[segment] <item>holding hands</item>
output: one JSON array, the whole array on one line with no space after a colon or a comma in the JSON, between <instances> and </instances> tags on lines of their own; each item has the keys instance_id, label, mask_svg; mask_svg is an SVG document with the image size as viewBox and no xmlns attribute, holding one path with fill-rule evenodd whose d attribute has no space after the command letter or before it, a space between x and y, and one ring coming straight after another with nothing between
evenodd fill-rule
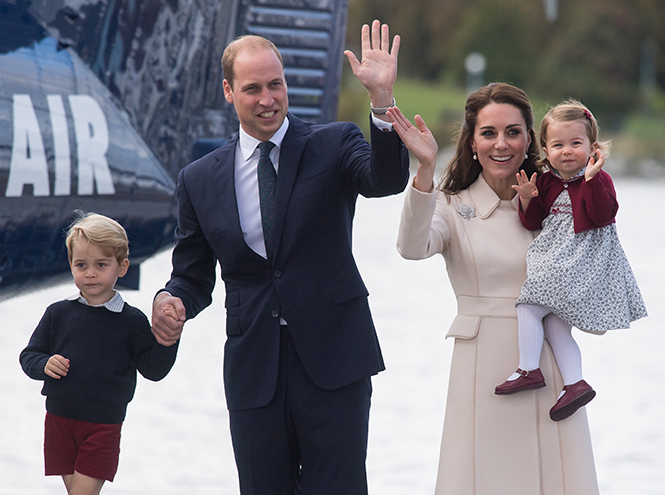
<instances>
[{"instance_id":1,"label":"holding hands","mask_svg":"<svg viewBox=\"0 0 665 495\"><path fill-rule=\"evenodd\" d=\"M370 28L366 23L362 28L361 35L362 63L358 60L354 53L347 49L344 53L348 59L354 74L368 91L370 98L373 107L386 107L392 104L393 98L393 88L397 74L397 62L400 43L400 37L395 35L391 51L390 46L389 27L385 24L381 25L376 19L372 24L370 38Z\"/></svg>"},{"instance_id":2,"label":"holding hands","mask_svg":"<svg viewBox=\"0 0 665 495\"><path fill-rule=\"evenodd\" d=\"M186 318L186 310L181 300L165 292L162 292L156 296L153 302L152 315L152 331L158 343L164 346L170 346L174 344L180 339Z\"/></svg>"}]
</instances>

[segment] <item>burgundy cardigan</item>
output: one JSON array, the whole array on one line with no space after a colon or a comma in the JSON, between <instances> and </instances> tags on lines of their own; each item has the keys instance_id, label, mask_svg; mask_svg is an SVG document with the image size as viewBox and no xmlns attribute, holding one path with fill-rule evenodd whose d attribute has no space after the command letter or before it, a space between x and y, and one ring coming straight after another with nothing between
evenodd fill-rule
<instances>
[{"instance_id":1,"label":"burgundy cardigan","mask_svg":"<svg viewBox=\"0 0 665 495\"><path fill-rule=\"evenodd\" d=\"M606 172L600 170L591 180L587 181L583 177L567 182L549 171L538 177L536 184L540 195L531 200L525 212L520 207L520 218L526 229L533 230L541 230L543 220L548 216L551 206L562 191L567 188L571 199L573 216L574 232L578 233L597 228L603 227L615 222L615 218L618 208L615 191L612 180Z\"/></svg>"}]
</instances>

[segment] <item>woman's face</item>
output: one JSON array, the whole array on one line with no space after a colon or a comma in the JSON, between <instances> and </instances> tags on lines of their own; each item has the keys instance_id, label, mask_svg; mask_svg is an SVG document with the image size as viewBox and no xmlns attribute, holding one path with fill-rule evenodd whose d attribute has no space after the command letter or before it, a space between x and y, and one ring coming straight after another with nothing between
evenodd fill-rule
<instances>
[{"instance_id":1,"label":"woman's face","mask_svg":"<svg viewBox=\"0 0 665 495\"><path fill-rule=\"evenodd\" d=\"M494 179L515 181L515 176L524 160L531 140L523 117L518 107L504 103L490 103L479 111L472 143L472 149L483 169L483 174L488 181Z\"/></svg>"}]
</instances>

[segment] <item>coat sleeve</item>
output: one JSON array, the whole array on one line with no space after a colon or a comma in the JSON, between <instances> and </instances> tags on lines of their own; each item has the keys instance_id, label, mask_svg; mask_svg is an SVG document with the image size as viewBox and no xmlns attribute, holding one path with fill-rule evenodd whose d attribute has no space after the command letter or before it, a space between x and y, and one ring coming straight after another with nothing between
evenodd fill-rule
<instances>
[{"instance_id":1,"label":"coat sleeve","mask_svg":"<svg viewBox=\"0 0 665 495\"><path fill-rule=\"evenodd\" d=\"M190 191L188 182L187 167L180 172L178 179L177 192L178 211L177 216L177 225L174 237L175 241L172 257L172 264L173 268L171 278L164 289L182 300L186 310L186 316L189 320L194 317L212 302L212 294L215 284L215 256L203 232L195 211L190 200Z\"/></svg>"},{"instance_id":2,"label":"coat sleeve","mask_svg":"<svg viewBox=\"0 0 665 495\"><path fill-rule=\"evenodd\" d=\"M366 197L380 197L401 193L406 186L409 176L409 158L408 151L395 131L385 131L378 129L374 123L370 121L371 145L367 143L358 127L351 123L346 123L342 131L340 160L343 173L347 181L355 191Z\"/></svg>"},{"instance_id":3,"label":"coat sleeve","mask_svg":"<svg viewBox=\"0 0 665 495\"><path fill-rule=\"evenodd\" d=\"M443 193L432 192L427 194L417 190L412 186L408 186L399 227L397 246L398 252L406 259L418 260L428 258L443 251L448 245L450 238L450 231L446 221L444 204L446 199Z\"/></svg>"}]
</instances>

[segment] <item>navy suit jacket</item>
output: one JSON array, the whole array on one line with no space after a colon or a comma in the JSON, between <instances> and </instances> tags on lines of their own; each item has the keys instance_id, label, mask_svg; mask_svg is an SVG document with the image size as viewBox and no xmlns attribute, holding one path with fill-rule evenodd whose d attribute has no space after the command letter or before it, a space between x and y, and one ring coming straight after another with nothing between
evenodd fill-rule
<instances>
[{"instance_id":1,"label":"navy suit jacket","mask_svg":"<svg viewBox=\"0 0 665 495\"><path fill-rule=\"evenodd\" d=\"M173 273L165 289L183 301L189 320L210 304L215 281L215 264L219 262L226 290L226 334L224 375L227 404L230 410L263 407L273 398L277 376L281 317L287 321L295 347L308 375L315 384L324 389L335 389L384 370L384 364L367 301L368 293L352 256L352 226L357 196L376 197L399 193L405 188L409 174L408 152L395 132L382 132L372 125L371 148L356 125L351 123L309 124L289 114L289 127L282 143L276 191L274 254L271 260L264 259L246 244L241 230L234 181L234 165L237 134L222 147L185 167L178 177L178 218L173 255Z\"/></svg>"}]
</instances>

